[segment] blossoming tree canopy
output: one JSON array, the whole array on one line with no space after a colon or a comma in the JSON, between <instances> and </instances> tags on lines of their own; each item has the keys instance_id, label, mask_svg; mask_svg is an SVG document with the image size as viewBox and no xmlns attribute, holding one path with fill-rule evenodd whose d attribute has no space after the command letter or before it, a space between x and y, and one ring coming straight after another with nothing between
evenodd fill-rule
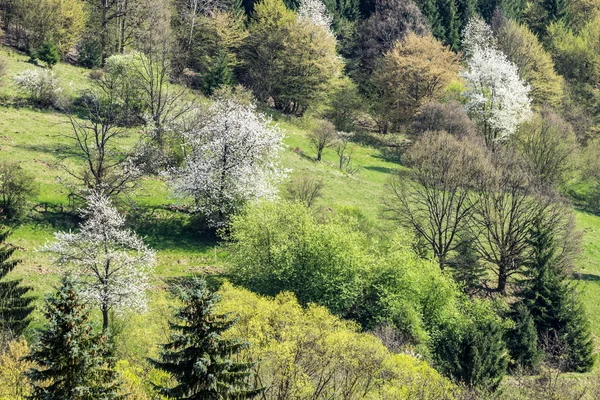
<instances>
[{"instance_id":1,"label":"blossoming tree canopy","mask_svg":"<svg viewBox=\"0 0 600 400\"><path fill-rule=\"evenodd\" d=\"M204 214L207 218L210 225L214 227L222 226L230 215L246 202L266 198L273 198L277 192L275 184L285 176L285 172L279 165L279 154L283 146L283 133L263 114L257 112L254 104L244 104L230 99L217 101L210 109L207 121L201 128L194 130L185 137L188 150L183 166L170 171L171 183L174 192L179 198L193 198L195 210Z\"/></svg>"},{"instance_id":2,"label":"blossoming tree canopy","mask_svg":"<svg viewBox=\"0 0 600 400\"><path fill-rule=\"evenodd\" d=\"M80 226L79 232L55 232L56 241L45 245L44 250L54 253L56 265L67 267L77 280L81 288L80 296L101 307L103 317L103 329L108 328L108 314L111 309L119 310L145 311L147 306L146 291L150 287L149 279L155 260L155 251L147 247L141 238L131 230L125 228L125 219L112 204L110 200L101 194L94 193L87 198L87 206L79 212L84 221Z\"/></svg>"}]
</instances>

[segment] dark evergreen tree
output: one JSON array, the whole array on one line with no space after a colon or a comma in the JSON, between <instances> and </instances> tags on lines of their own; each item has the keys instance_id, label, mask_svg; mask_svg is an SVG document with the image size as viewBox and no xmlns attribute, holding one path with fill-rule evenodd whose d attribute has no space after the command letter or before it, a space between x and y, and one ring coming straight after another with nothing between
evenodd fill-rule
<instances>
[{"instance_id":1,"label":"dark evergreen tree","mask_svg":"<svg viewBox=\"0 0 600 400\"><path fill-rule=\"evenodd\" d=\"M504 329L500 320L485 302L465 300L462 305L462 320L445 322L433 336L433 348L435 362L440 371L470 387L475 387L492 390L498 386L506 372L507 362L506 346L504 340Z\"/></svg>"},{"instance_id":2,"label":"dark evergreen tree","mask_svg":"<svg viewBox=\"0 0 600 400\"><path fill-rule=\"evenodd\" d=\"M204 92L208 95L212 95L216 89L233 84L235 80L233 74L231 67L229 65L227 54L222 50L215 58L213 64L208 72L204 82Z\"/></svg>"},{"instance_id":3,"label":"dark evergreen tree","mask_svg":"<svg viewBox=\"0 0 600 400\"><path fill-rule=\"evenodd\" d=\"M538 336L534 321L528 309L521 303L515 303L510 313L510 317L514 322L514 327L508 330L506 336L506 341L512 361L512 368L522 368L526 370L535 370L542 358L542 353L538 347Z\"/></svg>"},{"instance_id":4,"label":"dark evergreen tree","mask_svg":"<svg viewBox=\"0 0 600 400\"><path fill-rule=\"evenodd\" d=\"M476 0L420 0L420 7L423 13L427 17L433 35L439 40L457 52L460 47L460 33L474 14L476 7Z\"/></svg>"},{"instance_id":5,"label":"dark evergreen tree","mask_svg":"<svg viewBox=\"0 0 600 400\"><path fill-rule=\"evenodd\" d=\"M467 239L462 241L456 248L456 255L449 261L449 265L452 271L453 276L456 282L460 284L464 292L469 295L472 295L478 292L481 288L482 279L487 273L485 266L481 264L478 254L472 244L472 240Z\"/></svg>"},{"instance_id":6,"label":"dark evergreen tree","mask_svg":"<svg viewBox=\"0 0 600 400\"><path fill-rule=\"evenodd\" d=\"M106 335L94 333L90 320L89 310L79 297L73 279L69 277L63 277L60 286L55 294L46 298L45 315L49 323L42 332L39 342L33 348L27 360L37 364L26 373L32 383L33 389L30 399L39 400L85 400L100 399L113 400L127 397L120 394L120 382L114 367L115 359L111 356L112 350L110 341Z\"/></svg>"},{"instance_id":7,"label":"dark evergreen tree","mask_svg":"<svg viewBox=\"0 0 600 400\"><path fill-rule=\"evenodd\" d=\"M195 278L178 289L178 296L184 306L177 313L177 322L169 324L173 332L170 343L164 345L159 360L150 360L156 367L171 374L177 382L176 386L159 388L162 394L177 399L196 399L200 400L225 399L243 399L252 398L261 393L263 389L250 389L247 384L252 364L234 361L232 357L246 347L247 343L234 339L225 339L221 334L233 326L235 319L228 314L216 314L215 307L219 297L207 288L205 281Z\"/></svg>"},{"instance_id":8,"label":"dark evergreen tree","mask_svg":"<svg viewBox=\"0 0 600 400\"><path fill-rule=\"evenodd\" d=\"M12 335L19 336L28 325L30 321L29 317L34 308L31 304L34 298L29 297L24 297L32 288L20 285L21 280L6 280L6 275L13 271L16 266L21 260L11 259L16 248L6 243L6 240L10 233L9 230L0 228L0 330L7 331Z\"/></svg>"},{"instance_id":9,"label":"dark evergreen tree","mask_svg":"<svg viewBox=\"0 0 600 400\"><path fill-rule=\"evenodd\" d=\"M532 250L530 258L526 264L527 268L526 278L522 283L522 288L519 294L522 303L532 316L538 335L538 340L549 338L554 338L566 344L565 354L549 354L548 357L566 357L567 362L563 369L582 372L590 370L594 363L593 346L589 324L585 311L579 299L576 288L565 272L565 266L561 257L557 255L553 228L537 223L530 233L529 242Z\"/></svg>"},{"instance_id":10,"label":"dark evergreen tree","mask_svg":"<svg viewBox=\"0 0 600 400\"><path fill-rule=\"evenodd\" d=\"M50 68L57 64L60 60L60 56L57 48L55 44L51 42L46 41L40 45L40 46L37 50L35 55L39 60L43 62Z\"/></svg>"}]
</instances>

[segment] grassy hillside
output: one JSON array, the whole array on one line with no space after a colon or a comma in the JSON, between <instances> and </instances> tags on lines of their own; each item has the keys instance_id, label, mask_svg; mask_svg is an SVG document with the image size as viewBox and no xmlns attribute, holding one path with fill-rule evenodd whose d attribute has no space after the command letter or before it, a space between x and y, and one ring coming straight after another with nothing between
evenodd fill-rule
<instances>
[{"instance_id":1,"label":"grassy hillside","mask_svg":"<svg viewBox=\"0 0 600 400\"><path fill-rule=\"evenodd\" d=\"M9 59L8 72L0 91L0 97L5 98L4 104L0 106L0 153L2 159L18 161L25 170L34 174L40 185L40 191L31 220L15 230L11 240L23 249L19 256L24 260L18 272L40 292L49 290L51 281L45 277L53 272L46 255L35 250L52 238L53 231L74 228L76 221L61 218L60 207L69 208L66 188L57 180L69 178L61 165L73 161L61 159L65 146L69 146L69 139L65 136L71 129L67 116L58 112L44 111L15 106L11 100L17 93L11 77L28 68L38 68L27 62L26 56L4 51L2 55ZM289 119L274 114L274 120L286 133L286 148L282 155L282 163L292 176L299 174L308 174L321 178L325 185L319 206L330 207L350 206L358 209L373 221L377 220L379 210L377 205L389 174L401 166L383 159L377 149L352 144L354 165L359 167L359 172L351 176L337 169L337 156L333 150L326 150L322 163L314 163L313 154L303 128L305 121ZM139 207L144 222L139 233L145 236L147 243L158 251L157 278L161 278L188 273L215 265L215 239L203 237L193 230L188 217L172 213L166 218L166 208L177 202L170 195L164 181L157 177L146 178L133 197ZM74 95L88 84L88 71L60 63L55 69L61 85L69 88L66 95ZM123 144L131 144L138 137L138 132L133 131ZM217 248L216 265L221 265L225 252Z\"/></svg>"},{"instance_id":2,"label":"grassy hillside","mask_svg":"<svg viewBox=\"0 0 600 400\"><path fill-rule=\"evenodd\" d=\"M40 192L31 219L14 231L11 241L21 247L18 256L24 260L16 274L25 278L26 283L33 286L37 295L49 291L56 275L47 255L36 250L52 237L53 231L72 229L77 222L64 216L60 210L69 206L66 189L56 179L67 177L61 166L61 159L62 149L69 144L65 135L70 129L67 117L59 112L42 111L18 106L11 100L17 92L10 78L26 68L38 68L27 63L27 56L2 51L8 60L8 73L0 89L0 99L4 99L0 106L0 159L19 161L24 168L34 174L40 185ZM337 169L337 156L333 150L326 150L322 163L313 161L314 153L306 137L309 121L273 115L275 121L286 133L282 164L290 170L290 175L309 174L323 180L324 186L323 196L318 205L324 212L344 206L355 207L371 221L385 229L387 223L379 218L379 205L386 181L393 172L402 167L396 163L387 161L375 147L352 143L353 164L360 169L356 174L349 175ZM156 176L145 180L133 197L139 208L131 218L137 221L138 233L144 235L147 243L158 251L158 262L156 266L155 283L158 289L166 278L221 267L226 260L227 254L213 238L204 237L194 230L193 222L187 216L168 211L168 206L177 203L169 194L164 181ZM583 232L583 253L578 265L578 275L581 279L585 303L590 316L594 332L600 332L600 227L600 217L577 212L577 224ZM73 95L87 85L89 71L67 65L58 65L55 70L67 95ZM164 298L159 291L153 295L153 308L164 309ZM133 330L152 322L138 315L132 324ZM132 144L140 133L133 131L123 144ZM135 352L143 348L143 343L130 343Z\"/></svg>"}]
</instances>

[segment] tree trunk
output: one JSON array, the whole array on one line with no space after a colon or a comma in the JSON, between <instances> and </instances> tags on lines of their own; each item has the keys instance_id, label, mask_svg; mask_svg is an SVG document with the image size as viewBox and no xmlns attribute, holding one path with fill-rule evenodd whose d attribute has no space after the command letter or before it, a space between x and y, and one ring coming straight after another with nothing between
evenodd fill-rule
<instances>
[{"instance_id":1,"label":"tree trunk","mask_svg":"<svg viewBox=\"0 0 600 400\"><path fill-rule=\"evenodd\" d=\"M106 49L107 45L108 37L108 13L109 7L108 0L102 0L102 8L101 31L101 65L104 66L107 55Z\"/></svg>"},{"instance_id":2,"label":"tree trunk","mask_svg":"<svg viewBox=\"0 0 600 400\"><path fill-rule=\"evenodd\" d=\"M502 294L506 294L506 288L508 273L508 269L505 263L503 261L499 267L499 273L498 278L497 291Z\"/></svg>"},{"instance_id":3,"label":"tree trunk","mask_svg":"<svg viewBox=\"0 0 600 400\"><path fill-rule=\"evenodd\" d=\"M103 320L102 331L105 332L108 330L109 326L109 313L108 306L104 304L101 307L102 314Z\"/></svg>"}]
</instances>

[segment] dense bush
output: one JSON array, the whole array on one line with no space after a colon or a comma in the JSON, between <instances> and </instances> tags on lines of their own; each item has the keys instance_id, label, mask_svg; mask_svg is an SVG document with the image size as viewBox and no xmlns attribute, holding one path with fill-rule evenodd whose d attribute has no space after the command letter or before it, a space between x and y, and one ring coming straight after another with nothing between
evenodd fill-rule
<instances>
[{"instance_id":1,"label":"dense bush","mask_svg":"<svg viewBox=\"0 0 600 400\"><path fill-rule=\"evenodd\" d=\"M300 303L306 304L313 302L324 306L337 314L342 314L358 299L361 289L361 277L369 262L369 257L364 247L365 238L350 224L337 220L327 224L319 224L308 208L300 203L274 203L264 202L259 205L251 208L246 214L232 218L230 228L232 241L230 248L232 266L230 272L234 281L243 285L256 292L268 295L275 295L281 291L290 291L296 294Z\"/></svg>"},{"instance_id":2,"label":"dense bush","mask_svg":"<svg viewBox=\"0 0 600 400\"><path fill-rule=\"evenodd\" d=\"M0 164L0 216L6 218L12 222L18 222L26 215L32 199L37 195L38 190L38 186L33 175L27 172L18 164L14 162L2 161Z\"/></svg>"},{"instance_id":3,"label":"dense bush","mask_svg":"<svg viewBox=\"0 0 600 400\"><path fill-rule=\"evenodd\" d=\"M384 347L379 339L369 334L360 333L356 324L332 316L324 307L311 305L303 309L291 293L281 293L272 300L226 284L218 291L223 296L218 308L225 312L235 312L239 318L237 324L227 333L229 338L244 337L250 341L250 348L243 353L243 359L255 363L253 379L255 387L265 387L263 399L318 399L333 398L356 399L390 399L412 398L441 400L455 398L456 388L424 362L405 354L393 354Z\"/></svg>"}]
</instances>

